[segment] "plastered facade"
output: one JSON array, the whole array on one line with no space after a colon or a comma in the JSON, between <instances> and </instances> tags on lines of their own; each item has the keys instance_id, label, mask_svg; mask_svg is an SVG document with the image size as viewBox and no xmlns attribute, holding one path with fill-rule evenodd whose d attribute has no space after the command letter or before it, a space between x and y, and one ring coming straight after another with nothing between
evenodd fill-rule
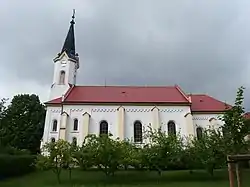
<instances>
[{"instance_id":1,"label":"plastered facade","mask_svg":"<svg viewBox=\"0 0 250 187\"><path fill-rule=\"evenodd\" d=\"M42 143L50 141L54 137L56 141L60 138L72 142L73 138L77 138L77 144L81 145L85 137L89 134L94 134L99 135L100 129L100 122L104 120L108 122L108 130L113 136L113 138L128 139L133 141L134 137L134 121L140 121L143 127L143 131L147 130L149 126L155 129L160 128L167 133L168 129L167 126L169 121L173 121L175 124L177 133L183 136L196 136L196 127L208 128L210 126L217 128L223 124L219 119L220 114L191 114L190 106L147 106L139 105L137 106L123 105L65 105L60 107L48 106L45 123L45 127L43 139ZM78 119L78 128L75 132L73 129L74 123L74 119ZM54 119L58 122L56 131L52 131ZM63 126L63 129L59 129Z\"/></svg>"}]
</instances>

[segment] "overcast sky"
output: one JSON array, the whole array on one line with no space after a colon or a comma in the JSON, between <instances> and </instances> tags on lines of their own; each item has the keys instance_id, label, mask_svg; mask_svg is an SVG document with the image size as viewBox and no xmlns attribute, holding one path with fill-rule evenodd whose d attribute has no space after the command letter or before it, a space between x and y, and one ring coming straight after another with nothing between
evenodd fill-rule
<instances>
[{"instance_id":1,"label":"overcast sky","mask_svg":"<svg viewBox=\"0 0 250 187\"><path fill-rule=\"evenodd\" d=\"M177 84L187 93L206 93L223 101L232 102L238 87L242 85L246 87L245 98L245 107L250 110L250 0L244 0L159 0L49 0L38 1L30 0L0 0L0 7L0 66L0 97L10 97L19 93L34 93L39 95L42 101L47 101L49 89L52 83L53 65L52 60L61 49L68 30L73 8L76 8L76 23L75 27L76 41L76 48L80 58L80 67L77 78L77 84L84 85L104 85L105 81L107 85L172 85Z\"/></svg>"}]
</instances>

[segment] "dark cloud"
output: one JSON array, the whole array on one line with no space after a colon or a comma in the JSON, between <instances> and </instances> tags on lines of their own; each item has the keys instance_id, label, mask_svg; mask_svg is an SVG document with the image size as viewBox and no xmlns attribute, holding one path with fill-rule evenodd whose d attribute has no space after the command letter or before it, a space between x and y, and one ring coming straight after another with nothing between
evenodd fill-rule
<instances>
[{"instance_id":1,"label":"dark cloud","mask_svg":"<svg viewBox=\"0 0 250 187\"><path fill-rule=\"evenodd\" d=\"M53 70L53 57L60 51L68 29L72 9L76 7L76 45L80 58L80 70L78 76L78 84L88 84L103 85L105 82L110 85L168 85L179 84L185 92L200 93L206 93L225 101L232 102L235 97L235 93L239 85L250 86L248 75L250 68L249 60L250 48L250 14L247 8L250 2L246 1L223 0L219 1L199 1L195 0L177 1L153 0L104 0L84 0L72 1L60 0L35 2L30 0L18 1L12 1L2 0L0 8L0 16L2 21L0 27L1 32L0 54L2 58L0 65L6 76L2 77L0 83L8 90L8 84L26 84L30 82L29 92L33 90L45 98L44 88L48 90L51 83ZM250 109L250 99L246 97L246 108ZM0 93L1 94L12 94L14 91ZM250 90L246 89L246 96L250 94ZM9 81L11 77L16 80ZM11 89L16 88L12 85Z\"/></svg>"}]
</instances>

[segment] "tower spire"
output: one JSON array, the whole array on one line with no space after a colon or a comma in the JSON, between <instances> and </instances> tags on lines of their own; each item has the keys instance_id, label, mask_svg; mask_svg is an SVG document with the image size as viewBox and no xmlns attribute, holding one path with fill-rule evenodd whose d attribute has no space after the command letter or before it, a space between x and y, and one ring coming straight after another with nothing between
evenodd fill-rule
<instances>
[{"instance_id":1,"label":"tower spire","mask_svg":"<svg viewBox=\"0 0 250 187\"><path fill-rule=\"evenodd\" d=\"M76 58L75 43L74 29L75 19L74 21L75 17L75 9L73 9L72 21L71 19L69 30L66 37L61 53L66 52L66 53L69 57L74 59Z\"/></svg>"}]
</instances>

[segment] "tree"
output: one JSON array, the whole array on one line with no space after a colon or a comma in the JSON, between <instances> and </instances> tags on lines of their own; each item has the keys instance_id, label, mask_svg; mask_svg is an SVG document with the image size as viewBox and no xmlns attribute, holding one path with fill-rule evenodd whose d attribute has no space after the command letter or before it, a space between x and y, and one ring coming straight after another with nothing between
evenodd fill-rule
<instances>
[{"instance_id":1,"label":"tree","mask_svg":"<svg viewBox=\"0 0 250 187\"><path fill-rule=\"evenodd\" d=\"M108 135L104 134L99 136L93 135L89 135L85 142L84 142L83 146L81 150L81 154L82 155L78 156L78 162L80 159L81 166L82 164L83 168L85 163L88 167L91 166L96 166L108 176L109 175L114 175L115 172L118 168L121 163L120 162L122 159L121 152L122 152L120 144L118 140L111 139L112 135L110 134Z\"/></svg>"},{"instance_id":2,"label":"tree","mask_svg":"<svg viewBox=\"0 0 250 187\"><path fill-rule=\"evenodd\" d=\"M4 98L0 100L0 135L3 134L1 132L3 132L2 126L3 127L2 119L4 116L6 110L6 106L5 106L7 99ZM2 136L0 136L0 146L2 146L3 142L2 144Z\"/></svg>"},{"instance_id":3,"label":"tree","mask_svg":"<svg viewBox=\"0 0 250 187\"><path fill-rule=\"evenodd\" d=\"M249 128L244 117L244 109L243 104L244 98L243 93L244 95L244 87L240 87L237 92L237 93L234 105L231 108L227 109L221 119L224 123L223 129L225 141L227 145L226 144L228 154L238 154L243 153L246 151L247 147L246 140L245 142L244 137L248 134L249 130Z\"/></svg>"},{"instance_id":4,"label":"tree","mask_svg":"<svg viewBox=\"0 0 250 187\"><path fill-rule=\"evenodd\" d=\"M35 153L39 151L40 145L40 141L42 137L43 133L45 114L45 109L44 105L40 103L39 97L33 94L32 95L26 94L16 95L12 100L10 105L6 109L1 121L1 126L0 137L2 137L2 144L15 147L19 149L28 149L31 153Z\"/></svg>"},{"instance_id":5,"label":"tree","mask_svg":"<svg viewBox=\"0 0 250 187\"><path fill-rule=\"evenodd\" d=\"M36 163L36 167L41 170L51 170L56 174L58 182L60 183L61 181L60 176L62 169L68 169L69 171L69 176L71 180L71 170L73 166L74 168L75 163L73 157L73 153L74 147L72 150L72 145L68 142L63 140L59 140L56 142L49 142L44 145L42 149L43 155L38 155Z\"/></svg>"},{"instance_id":6,"label":"tree","mask_svg":"<svg viewBox=\"0 0 250 187\"><path fill-rule=\"evenodd\" d=\"M3 118L5 110L6 110L6 106L5 105L8 99L2 98L0 101L0 120Z\"/></svg>"},{"instance_id":7,"label":"tree","mask_svg":"<svg viewBox=\"0 0 250 187\"><path fill-rule=\"evenodd\" d=\"M208 129L204 131L202 136L198 139L199 138L194 138L188 148L190 150L192 150L193 155L193 158L190 158L190 162L196 166L200 166L204 169L206 169L209 173L209 174L213 175L213 173L214 169L219 168L226 164L226 158L224 140L222 134L219 130L212 129Z\"/></svg>"},{"instance_id":8,"label":"tree","mask_svg":"<svg viewBox=\"0 0 250 187\"><path fill-rule=\"evenodd\" d=\"M84 141L81 147L78 148L78 152L77 150L74 154L74 158L75 157L81 169L86 170L93 166L95 166L95 158L97 154L96 151L97 151L96 146L98 143L95 135L87 135L89 136L85 137Z\"/></svg>"},{"instance_id":9,"label":"tree","mask_svg":"<svg viewBox=\"0 0 250 187\"><path fill-rule=\"evenodd\" d=\"M121 148L118 140L113 140L111 134L107 135L103 134L105 135L103 135L96 137L97 146L95 147L97 148L95 152L96 153L95 160L96 161L95 165L96 165L107 175L114 175L115 171L117 170L119 165L120 165L119 161L121 160Z\"/></svg>"},{"instance_id":10,"label":"tree","mask_svg":"<svg viewBox=\"0 0 250 187\"><path fill-rule=\"evenodd\" d=\"M152 130L150 127L148 132L147 132L146 136L149 140L150 143L144 147L143 151L144 153L143 158L144 156L144 162L148 169L157 171L160 176L162 171L164 169L173 169L182 168L183 166L182 158L184 147L183 140L178 133L177 135L174 134L168 135L160 129L156 131Z\"/></svg>"}]
</instances>

